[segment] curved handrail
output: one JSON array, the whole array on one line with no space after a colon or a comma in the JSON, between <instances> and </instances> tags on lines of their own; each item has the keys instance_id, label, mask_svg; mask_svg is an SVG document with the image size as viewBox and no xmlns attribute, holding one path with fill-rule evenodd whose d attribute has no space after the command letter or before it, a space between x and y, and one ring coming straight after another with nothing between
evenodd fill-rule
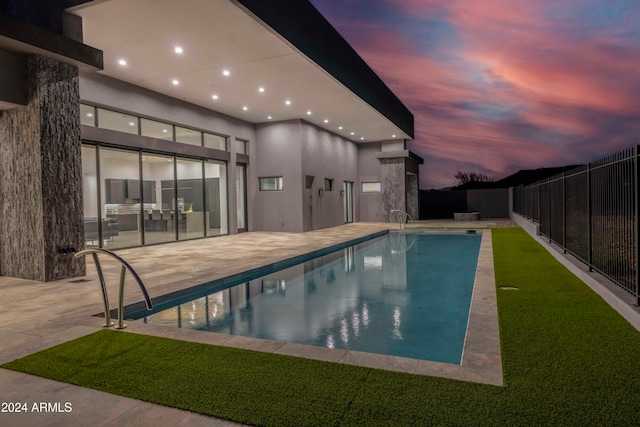
<instances>
[{"instance_id":1,"label":"curved handrail","mask_svg":"<svg viewBox=\"0 0 640 427\"><path fill-rule=\"evenodd\" d=\"M401 213L405 215L405 222L407 218L409 218L411 222L415 222L415 221L411 215L405 211L400 209L393 209L389 211L391 212L389 213L397 213L395 212ZM402 226L400 222L400 220L398 220L399 226L399 228L402 228Z\"/></svg>"},{"instance_id":2,"label":"curved handrail","mask_svg":"<svg viewBox=\"0 0 640 427\"><path fill-rule=\"evenodd\" d=\"M107 291L103 273L97 254L105 254L115 259L121 264L121 268L119 292L118 317L118 324L117 329L122 329L126 327L123 322L124 287L126 271L129 270L136 281L142 292L144 297L146 306L148 310L152 309L153 305L146 289L140 277L130 264L121 257L111 251L97 248L90 248L78 252L73 255L77 258L91 254L95 263L102 290L105 309L105 327L113 326L113 322L111 322L110 315Z\"/></svg>"}]
</instances>

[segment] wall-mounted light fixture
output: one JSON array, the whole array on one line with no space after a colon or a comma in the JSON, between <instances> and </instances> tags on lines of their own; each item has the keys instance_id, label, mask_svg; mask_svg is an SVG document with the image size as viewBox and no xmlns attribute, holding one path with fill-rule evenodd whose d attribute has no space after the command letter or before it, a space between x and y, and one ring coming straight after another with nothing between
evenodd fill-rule
<instances>
[{"instance_id":1,"label":"wall-mounted light fixture","mask_svg":"<svg viewBox=\"0 0 640 427\"><path fill-rule=\"evenodd\" d=\"M321 187L318 192L319 196L322 197L324 193L324 191Z\"/></svg>"},{"instance_id":2,"label":"wall-mounted light fixture","mask_svg":"<svg viewBox=\"0 0 640 427\"><path fill-rule=\"evenodd\" d=\"M340 196L343 197L344 197L345 193L345 192L344 190L340 190Z\"/></svg>"}]
</instances>

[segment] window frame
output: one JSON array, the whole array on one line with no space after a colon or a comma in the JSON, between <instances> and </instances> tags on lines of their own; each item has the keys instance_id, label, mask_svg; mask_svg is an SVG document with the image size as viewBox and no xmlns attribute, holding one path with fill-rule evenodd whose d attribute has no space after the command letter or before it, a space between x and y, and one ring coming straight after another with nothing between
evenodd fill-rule
<instances>
[{"instance_id":1,"label":"window frame","mask_svg":"<svg viewBox=\"0 0 640 427\"><path fill-rule=\"evenodd\" d=\"M333 189L334 179L330 178L325 178L324 181L324 191L329 191L329 192L333 191Z\"/></svg>"},{"instance_id":2,"label":"window frame","mask_svg":"<svg viewBox=\"0 0 640 427\"><path fill-rule=\"evenodd\" d=\"M282 176L268 176L264 177L258 177L258 191L283 191L284 185L284 181ZM263 187L263 183L269 182L266 180L274 180L274 188L267 188Z\"/></svg>"},{"instance_id":3,"label":"window frame","mask_svg":"<svg viewBox=\"0 0 640 427\"><path fill-rule=\"evenodd\" d=\"M361 182L361 192L364 193L380 193L381 191L381 182L379 181L374 181L370 182ZM365 185L373 185L374 187L375 188L369 190L365 190Z\"/></svg>"}]
</instances>

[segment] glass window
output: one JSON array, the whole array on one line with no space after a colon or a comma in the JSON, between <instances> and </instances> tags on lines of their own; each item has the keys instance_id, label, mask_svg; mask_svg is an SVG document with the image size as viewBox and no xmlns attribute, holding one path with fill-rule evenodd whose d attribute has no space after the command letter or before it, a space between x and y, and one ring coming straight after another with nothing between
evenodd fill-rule
<instances>
[{"instance_id":1,"label":"glass window","mask_svg":"<svg viewBox=\"0 0 640 427\"><path fill-rule=\"evenodd\" d=\"M238 231L247 231L246 218L246 165L236 165L236 191L237 225Z\"/></svg>"},{"instance_id":2,"label":"glass window","mask_svg":"<svg viewBox=\"0 0 640 427\"><path fill-rule=\"evenodd\" d=\"M100 182L102 198L102 217L107 223L103 228L103 247L110 249L142 245L140 225L141 203L141 184L139 172L140 166L140 157L138 152L101 148L99 152L100 164Z\"/></svg>"},{"instance_id":3,"label":"glass window","mask_svg":"<svg viewBox=\"0 0 640 427\"><path fill-rule=\"evenodd\" d=\"M228 234L228 209L227 186L227 170L226 163L215 161L207 161L205 164L205 187L206 209L205 213L206 223L206 232L207 236L211 236Z\"/></svg>"},{"instance_id":4,"label":"glass window","mask_svg":"<svg viewBox=\"0 0 640 427\"><path fill-rule=\"evenodd\" d=\"M83 104L80 104L80 114L81 124L89 126L95 126L95 107Z\"/></svg>"},{"instance_id":5,"label":"glass window","mask_svg":"<svg viewBox=\"0 0 640 427\"><path fill-rule=\"evenodd\" d=\"M283 177L266 177L264 178L259 178L259 191L283 191Z\"/></svg>"},{"instance_id":6,"label":"glass window","mask_svg":"<svg viewBox=\"0 0 640 427\"><path fill-rule=\"evenodd\" d=\"M175 141L188 144L202 146L202 133L198 131L177 126L175 126Z\"/></svg>"},{"instance_id":7,"label":"glass window","mask_svg":"<svg viewBox=\"0 0 640 427\"><path fill-rule=\"evenodd\" d=\"M140 122L141 124L141 135L155 138L160 139L168 140L173 141L173 127L172 125L156 121L142 118Z\"/></svg>"},{"instance_id":8,"label":"glass window","mask_svg":"<svg viewBox=\"0 0 640 427\"><path fill-rule=\"evenodd\" d=\"M236 153L239 154L248 154L247 149L247 142L239 139L236 139L235 143L236 149Z\"/></svg>"},{"instance_id":9,"label":"glass window","mask_svg":"<svg viewBox=\"0 0 640 427\"><path fill-rule=\"evenodd\" d=\"M324 183L325 181L324 190L327 191L332 191L333 189L333 181L335 180L326 178L325 179Z\"/></svg>"},{"instance_id":10,"label":"glass window","mask_svg":"<svg viewBox=\"0 0 640 427\"><path fill-rule=\"evenodd\" d=\"M370 182L366 183L362 183L362 192L364 193L379 192L381 191L381 183L379 182Z\"/></svg>"},{"instance_id":11,"label":"glass window","mask_svg":"<svg viewBox=\"0 0 640 427\"><path fill-rule=\"evenodd\" d=\"M143 153L142 158L144 200L143 217L144 222L145 244L161 243L176 240L175 216L172 207L175 197L175 186L173 157L153 154Z\"/></svg>"},{"instance_id":12,"label":"glass window","mask_svg":"<svg viewBox=\"0 0 640 427\"><path fill-rule=\"evenodd\" d=\"M227 137L212 134L204 133L204 146L210 148L226 151L227 149Z\"/></svg>"},{"instance_id":13,"label":"glass window","mask_svg":"<svg viewBox=\"0 0 640 427\"><path fill-rule=\"evenodd\" d=\"M314 181L314 176L306 175L305 178L305 188L307 189L311 189Z\"/></svg>"},{"instance_id":14,"label":"glass window","mask_svg":"<svg viewBox=\"0 0 640 427\"><path fill-rule=\"evenodd\" d=\"M83 185L83 202L84 224L85 248L100 247L99 226L101 223L108 224L100 219L98 213L98 200L96 156L96 148L92 146L83 145L81 153L82 163Z\"/></svg>"},{"instance_id":15,"label":"glass window","mask_svg":"<svg viewBox=\"0 0 640 427\"><path fill-rule=\"evenodd\" d=\"M138 118L134 116L99 108L97 109L98 115L98 127L128 133L138 134Z\"/></svg>"},{"instance_id":16,"label":"glass window","mask_svg":"<svg viewBox=\"0 0 640 427\"><path fill-rule=\"evenodd\" d=\"M177 209L174 209L178 216L178 238L181 240L195 238L204 236L204 226L203 191L203 182L202 161L182 158L178 158L176 166L177 168Z\"/></svg>"}]
</instances>

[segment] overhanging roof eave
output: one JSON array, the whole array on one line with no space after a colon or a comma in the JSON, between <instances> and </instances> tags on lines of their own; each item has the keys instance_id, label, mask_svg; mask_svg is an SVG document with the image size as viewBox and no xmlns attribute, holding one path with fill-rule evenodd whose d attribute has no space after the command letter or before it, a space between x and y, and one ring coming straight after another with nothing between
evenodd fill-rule
<instances>
[{"instance_id":1,"label":"overhanging roof eave","mask_svg":"<svg viewBox=\"0 0 640 427\"><path fill-rule=\"evenodd\" d=\"M408 109L325 18L307 1L272 0L268 2L260 0L231 0L249 12L282 37L317 65L412 138L414 138L414 122L413 115Z\"/></svg>"}]
</instances>

